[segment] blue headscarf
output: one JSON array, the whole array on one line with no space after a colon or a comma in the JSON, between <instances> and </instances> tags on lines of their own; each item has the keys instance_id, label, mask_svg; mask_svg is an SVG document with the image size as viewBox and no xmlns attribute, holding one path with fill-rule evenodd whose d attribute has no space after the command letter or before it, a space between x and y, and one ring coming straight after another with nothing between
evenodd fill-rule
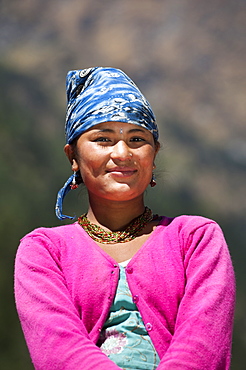
<instances>
[{"instance_id":1,"label":"blue headscarf","mask_svg":"<svg viewBox=\"0 0 246 370\"><path fill-rule=\"evenodd\" d=\"M148 130L152 133L155 140L158 140L158 129L156 123L154 114L149 103L132 80L123 72L119 69L111 68L96 67L80 70L76 70L68 72L66 81L67 101L67 109L65 127L66 143L70 144L83 133L97 124L105 122L122 122L131 123L142 127ZM73 177L73 174L67 181L58 193L56 207L56 216L61 220L67 218L74 218L62 214L62 206L65 195L70 191ZM80 175L76 174L77 178Z\"/></svg>"}]
</instances>

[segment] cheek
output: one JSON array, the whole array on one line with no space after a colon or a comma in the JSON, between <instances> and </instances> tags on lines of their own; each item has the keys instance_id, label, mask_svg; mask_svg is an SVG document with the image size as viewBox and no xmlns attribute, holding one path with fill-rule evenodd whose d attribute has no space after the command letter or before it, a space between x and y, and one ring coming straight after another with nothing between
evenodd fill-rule
<instances>
[{"instance_id":1,"label":"cheek","mask_svg":"<svg viewBox=\"0 0 246 370\"><path fill-rule=\"evenodd\" d=\"M85 177L92 176L96 176L98 170L98 166L96 162L97 161L89 160L85 160L87 161L81 160L79 163L80 172L83 179L85 179Z\"/></svg>"},{"instance_id":2,"label":"cheek","mask_svg":"<svg viewBox=\"0 0 246 370\"><path fill-rule=\"evenodd\" d=\"M153 169L153 161L146 161L146 163L144 163L144 167L143 165L144 171L143 176L146 180L147 182L151 182L150 181L152 177L154 167Z\"/></svg>"},{"instance_id":3,"label":"cheek","mask_svg":"<svg viewBox=\"0 0 246 370\"><path fill-rule=\"evenodd\" d=\"M101 171L103 166L103 161L100 155L98 155L96 151L92 148L88 148L88 151L84 151L84 152L80 154L78 161L80 172L83 179L84 181L86 177L97 177ZM87 154L90 153L90 155Z\"/></svg>"},{"instance_id":4,"label":"cheek","mask_svg":"<svg viewBox=\"0 0 246 370\"><path fill-rule=\"evenodd\" d=\"M140 162L142 167L143 166L147 172L151 171L151 173L153 169L155 156L153 150L147 150L144 156L140 157Z\"/></svg>"}]
</instances>

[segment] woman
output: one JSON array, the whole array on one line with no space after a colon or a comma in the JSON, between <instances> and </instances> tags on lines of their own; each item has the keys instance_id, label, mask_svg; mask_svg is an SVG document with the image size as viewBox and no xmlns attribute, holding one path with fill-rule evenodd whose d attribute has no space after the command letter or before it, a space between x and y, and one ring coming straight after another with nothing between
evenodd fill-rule
<instances>
[{"instance_id":1,"label":"woman","mask_svg":"<svg viewBox=\"0 0 246 370\"><path fill-rule=\"evenodd\" d=\"M69 217L62 214L62 201L67 192L83 182L87 189L89 198L89 211L71 225L36 229L22 239L16 258L15 289L17 308L27 343L35 369L79 369L83 370L146 369L174 370L178 369L215 370L229 370L235 287L233 270L228 250L221 230L214 221L197 216L161 217L155 215L144 205L144 193L148 185L155 186L153 174L155 157L159 149L158 132L154 115L149 104L136 86L122 71L111 68L92 68L87 70L71 71L67 77L67 89L68 103L66 121L66 140L65 152L70 161L73 173L58 194L56 213L59 219Z\"/></svg>"}]
</instances>

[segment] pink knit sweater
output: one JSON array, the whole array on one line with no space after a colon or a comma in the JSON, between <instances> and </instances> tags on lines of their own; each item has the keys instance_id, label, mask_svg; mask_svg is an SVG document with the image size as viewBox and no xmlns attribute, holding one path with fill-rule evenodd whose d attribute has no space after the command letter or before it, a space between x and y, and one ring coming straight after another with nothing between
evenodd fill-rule
<instances>
[{"instance_id":1,"label":"pink knit sweater","mask_svg":"<svg viewBox=\"0 0 246 370\"><path fill-rule=\"evenodd\" d=\"M191 216L181 216L173 219L164 218L160 224L128 264L126 270L129 287L154 345L161 359L158 370L229 370L235 293L234 273L229 253L221 230L215 222L201 217ZM119 265L109 256L76 224L50 228L42 228L35 230L23 238L17 252L15 274L15 291L17 308L26 340L35 369L40 370L114 370L119 369L96 345L100 331L108 315L114 296L118 281Z\"/></svg>"}]
</instances>

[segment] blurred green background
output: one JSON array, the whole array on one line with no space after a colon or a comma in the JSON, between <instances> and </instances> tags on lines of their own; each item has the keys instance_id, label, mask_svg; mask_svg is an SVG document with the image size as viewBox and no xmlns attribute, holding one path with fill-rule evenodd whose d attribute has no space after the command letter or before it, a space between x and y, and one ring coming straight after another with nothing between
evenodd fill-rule
<instances>
[{"instance_id":1,"label":"blurred green background","mask_svg":"<svg viewBox=\"0 0 246 370\"><path fill-rule=\"evenodd\" d=\"M16 314L13 295L13 265L19 238L37 226L54 226L59 224L54 215L54 205L57 191L71 173L70 166L64 155L65 77L67 70L95 66L114 66L122 69L133 78L150 102L156 114L161 133L162 148L157 161L158 186L146 191L147 203L156 212L170 216L182 214L199 214L216 220L221 226L226 236L236 271L238 291L233 346L232 370L245 370L246 332L245 249L246 207L245 185L246 175L246 67L246 0L209 0L205 1L189 0L92 0L88 1L74 0L0 0L0 85L1 89L0 110L0 187L1 222L0 275L1 303L0 310L0 368L6 370L33 369ZM84 189L69 194L65 202L65 213L80 215L86 208L87 201Z\"/></svg>"}]
</instances>

